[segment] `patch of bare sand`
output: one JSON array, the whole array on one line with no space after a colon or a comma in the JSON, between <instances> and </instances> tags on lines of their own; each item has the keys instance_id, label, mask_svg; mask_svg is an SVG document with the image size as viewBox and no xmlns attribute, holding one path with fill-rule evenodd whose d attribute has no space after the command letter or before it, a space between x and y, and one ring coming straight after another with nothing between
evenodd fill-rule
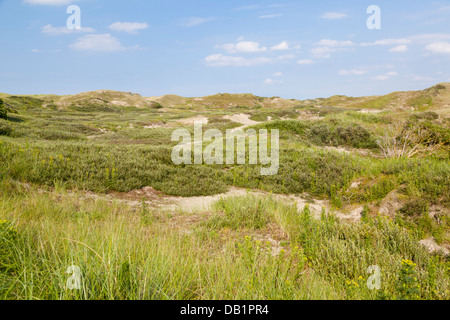
<instances>
[{"instance_id":1,"label":"patch of bare sand","mask_svg":"<svg viewBox=\"0 0 450 320\"><path fill-rule=\"evenodd\" d=\"M443 246L438 245L434 239L424 239L426 240L421 240L419 243L423 246L431 253L441 253L445 255L449 255L450 254L450 250L449 250Z\"/></svg>"},{"instance_id":2,"label":"patch of bare sand","mask_svg":"<svg viewBox=\"0 0 450 320\"><path fill-rule=\"evenodd\" d=\"M376 114L384 112L384 110L376 109L363 109L358 111L359 113L368 114Z\"/></svg>"},{"instance_id":3,"label":"patch of bare sand","mask_svg":"<svg viewBox=\"0 0 450 320\"><path fill-rule=\"evenodd\" d=\"M166 123L162 121L152 121L154 122L149 122L143 126L146 129L150 129L159 128L168 127L170 126Z\"/></svg>"},{"instance_id":4,"label":"patch of bare sand","mask_svg":"<svg viewBox=\"0 0 450 320\"><path fill-rule=\"evenodd\" d=\"M340 147L326 146L324 147L315 147L317 148L329 151L333 151L344 154L356 154L364 157L381 158L383 157L369 149L364 149L348 148Z\"/></svg>"},{"instance_id":5,"label":"patch of bare sand","mask_svg":"<svg viewBox=\"0 0 450 320\"><path fill-rule=\"evenodd\" d=\"M143 202L151 208L159 209L166 212L181 212L190 214L210 211L213 203L221 199L226 198L244 196L248 194L267 197L271 196L278 200L291 203L295 203L299 212L303 211L307 204L311 212L316 218L320 218L324 209L327 214L333 214L340 219L350 221L356 221L360 220L363 206L348 206L338 210L334 210L329 201L314 199L306 195L302 196L274 194L257 190L249 190L241 188L231 187L229 191L225 193L211 196L185 197L168 196L150 187L146 187L141 189L131 191L127 193L111 192L105 195L100 195L89 192L86 193L86 197L93 198L103 198L110 201L118 201L125 202L133 207L142 207Z\"/></svg>"},{"instance_id":6,"label":"patch of bare sand","mask_svg":"<svg viewBox=\"0 0 450 320\"><path fill-rule=\"evenodd\" d=\"M177 122L186 125L194 125L194 123L202 123L203 125L207 125L209 121L210 120L206 117L202 116L198 116L196 117L192 117L190 118L177 120Z\"/></svg>"},{"instance_id":7,"label":"patch of bare sand","mask_svg":"<svg viewBox=\"0 0 450 320\"><path fill-rule=\"evenodd\" d=\"M169 203L161 206L162 209L165 210L175 211L180 210L184 212L189 212L206 211L211 209L211 205L215 202L223 198L233 197L238 196L243 196L247 194L246 189L232 188L227 193L211 196L189 197L188 198L182 197L175 197L169 196L164 199Z\"/></svg>"},{"instance_id":8,"label":"patch of bare sand","mask_svg":"<svg viewBox=\"0 0 450 320\"><path fill-rule=\"evenodd\" d=\"M386 215L392 218L396 215L397 211L399 210L405 205L406 201L404 197L397 192L397 190L395 190L391 192L382 200L378 210L378 212L384 215Z\"/></svg>"},{"instance_id":9,"label":"patch of bare sand","mask_svg":"<svg viewBox=\"0 0 450 320\"><path fill-rule=\"evenodd\" d=\"M221 199L225 198L243 196L250 194L262 196L266 197L271 196L278 200L293 203L295 203L299 212L304 210L305 206L308 205L311 212L316 218L320 218L324 209L327 214L334 214L340 219L350 221L356 221L360 220L363 209L363 206L349 206L339 210L333 210L330 201L313 199L308 200L304 197L289 195L273 194L257 190L247 190L245 189L232 187L227 193L212 196L192 197L187 198L179 197L165 197L166 202L158 207L164 210L175 211L179 210L185 212L191 213L201 211L206 211L210 210L213 203Z\"/></svg>"},{"instance_id":10,"label":"patch of bare sand","mask_svg":"<svg viewBox=\"0 0 450 320\"><path fill-rule=\"evenodd\" d=\"M240 123L244 125L243 127L240 127L241 129L246 127L259 124L261 122L254 121L250 119L250 115L246 114L239 114L229 116L231 115L224 116L224 119L230 120L234 122Z\"/></svg>"},{"instance_id":11,"label":"patch of bare sand","mask_svg":"<svg viewBox=\"0 0 450 320\"><path fill-rule=\"evenodd\" d=\"M318 114L310 111L301 111L299 117L298 115L297 120L318 120L322 119Z\"/></svg>"}]
</instances>

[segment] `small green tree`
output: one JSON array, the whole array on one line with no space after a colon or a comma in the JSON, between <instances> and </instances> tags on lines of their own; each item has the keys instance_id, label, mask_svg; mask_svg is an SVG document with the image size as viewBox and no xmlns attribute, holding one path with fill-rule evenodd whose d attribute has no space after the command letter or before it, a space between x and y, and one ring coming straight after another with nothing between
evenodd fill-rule
<instances>
[{"instance_id":1,"label":"small green tree","mask_svg":"<svg viewBox=\"0 0 450 320\"><path fill-rule=\"evenodd\" d=\"M3 100L0 99L0 119L7 119L7 112L5 107L4 104Z\"/></svg>"}]
</instances>

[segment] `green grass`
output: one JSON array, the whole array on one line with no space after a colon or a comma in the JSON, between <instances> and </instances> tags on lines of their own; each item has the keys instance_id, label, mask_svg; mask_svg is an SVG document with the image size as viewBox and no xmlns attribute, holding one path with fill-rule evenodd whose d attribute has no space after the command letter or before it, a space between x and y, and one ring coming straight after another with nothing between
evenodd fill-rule
<instances>
[{"instance_id":1,"label":"green grass","mask_svg":"<svg viewBox=\"0 0 450 320\"><path fill-rule=\"evenodd\" d=\"M226 204L219 202L217 208L246 206L256 212L270 212L274 223L284 231L286 239L278 250L269 242L259 240L253 228L259 225L247 225L247 215L234 216L237 230L225 237L228 228L213 223L184 226L174 230L158 219L150 225L143 223L141 213L117 202L107 203L103 199L89 200L63 190L38 195L36 189L17 193L12 196L4 191L11 188L22 188L12 182L3 182L1 186L0 218L8 221L1 224L0 235L2 262L0 269L0 299L9 299L246 299L449 299L449 262L438 256L433 257L417 245L415 238L393 223L383 219L374 219L361 224L345 224L328 215L316 221L306 209L300 213L291 205L268 199L257 199L249 204L248 197L228 199ZM402 263L406 258L416 264L412 271L420 288L414 296L405 296L401 284L406 281ZM369 276L367 267L378 264L382 271L382 290L369 290L365 284ZM78 266L82 273L82 290L69 290L66 286L69 276L66 272L69 266Z\"/></svg>"},{"instance_id":2,"label":"green grass","mask_svg":"<svg viewBox=\"0 0 450 320\"><path fill-rule=\"evenodd\" d=\"M227 227L233 229L245 228L254 229L260 229L264 227L273 220L274 212L278 206L275 202L251 195L248 195L238 201L228 198L222 199L215 203L216 216L209 221L208 225L213 227L220 228Z\"/></svg>"},{"instance_id":3,"label":"green grass","mask_svg":"<svg viewBox=\"0 0 450 320\"><path fill-rule=\"evenodd\" d=\"M439 244L450 244L449 219L446 213L430 219L431 206L450 207L450 164L447 157L432 157L408 159L385 159L324 149L329 146L350 149L369 149L377 156L376 133L402 117L419 121L446 143L449 129L432 113L364 114L330 106L322 109L322 119L312 121L278 120L282 118L295 118L298 112L291 108L281 110L243 106L224 109L188 106L158 109L119 108L112 110L93 108L54 110L38 106L47 97L11 98L19 113L0 120L0 220L8 220L0 224L0 299L398 299L449 299L449 258L427 253L417 242L433 236ZM223 131L241 126L222 117L248 109L253 119L265 121L269 115L275 120L251 128L281 130L280 170L276 176L260 176L260 166L240 165L215 165L175 166L171 160L172 130L183 127L177 120L203 115L210 120L204 129L214 128ZM261 190L278 194L294 194L328 200L334 208L356 205L368 207L361 223L345 223L325 214L316 220L307 208L299 213L294 204L279 201L274 197L248 196L222 199L205 212L181 213L175 209L165 213L157 208L131 207L123 202L106 200L104 193L131 191L149 186L165 194L185 197L221 194L232 186ZM378 217L374 209L392 190L401 195L405 203L392 219ZM77 291L66 290L67 267L78 265L83 273L83 290ZM382 270L382 290L369 290L365 284L369 276L366 268L377 264ZM362 181L357 188L349 189L354 181ZM372 108L389 101L375 101ZM88 198L86 191L98 193ZM239 99L257 99L243 95ZM155 124L162 127L144 128Z\"/></svg>"}]
</instances>

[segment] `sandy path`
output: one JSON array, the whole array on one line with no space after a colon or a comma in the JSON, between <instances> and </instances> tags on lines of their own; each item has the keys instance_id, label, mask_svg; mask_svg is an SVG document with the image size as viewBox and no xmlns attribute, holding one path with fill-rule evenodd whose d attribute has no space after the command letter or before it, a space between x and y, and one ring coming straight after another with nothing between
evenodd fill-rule
<instances>
[{"instance_id":1,"label":"sandy path","mask_svg":"<svg viewBox=\"0 0 450 320\"><path fill-rule=\"evenodd\" d=\"M290 195L274 194L257 190L249 190L241 188L231 187L229 191L225 193L211 196L185 197L166 196L150 187L146 187L141 190L135 190L129 193L111 197L120 201L124 201L133 206L142 206L142 198L146 198L146 204L152 207L165 211L179 211L187 213L203 212L211 210L214 202L224 198L237 197L244 196L248 194L265 197L273 197L277 200L296 204L299 212L303 210L306 205L308 205L312 214L317 218L320 218L323 210L328 214L330 213L335 215L342 220L355 221L360 220L363 206L349 206L339 210L333 210L330 201L313 199L309 200L299 196Z\"/></svg>"}]
</instances>

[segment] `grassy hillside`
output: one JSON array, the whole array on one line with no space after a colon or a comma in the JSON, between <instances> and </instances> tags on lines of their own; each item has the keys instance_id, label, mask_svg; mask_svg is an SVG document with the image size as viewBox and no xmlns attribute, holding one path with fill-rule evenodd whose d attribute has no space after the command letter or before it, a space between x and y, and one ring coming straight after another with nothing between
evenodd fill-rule
<instances>
[{"instance_id":1,"label":"grassy hillside","mask_svg":"<svg viewBox=\"0 0 450 320\"><path fill-rule=\"evenodd\" d=\"M326 99L322 98L302 101L304 104L330 106L355 109L382 109L389 108L393 109L397 108L404 109L409 109L414 108L415 110L438 109L447 108L450 103L450 83L442 83L427 89L419 91L396 92L381 96L357 97L358 98L343 96L334 96Z\"/></svg>"},{"instance_id":2,"label":"grassy hillside","mask_svg":"<svg viewBox=\"0 0 450 320\"><path fill-rule=\"evenodd\" d=\"M253 109L265 108L274 109L284 109L304 107L333 107L345 109L408 109L421 110L434 109L445 112L450 104L450 83L443 83L421 91L395 92L384 96L350 97L339 95L331 97L305 100L285 99L278 97L259 97L252 94L232 94L222 93L210 96L192 98L188 98L175 95L167 95L159 97L143 97L138 94L127 92L121 92L109 90L101 90L65 96L49 95L15 96L1 93L0 97L14 108L47 107L56 107L60 109L93 107L111 109L124 107L149 108L161 107L172 108L189 108L202 107L218 109L248 108Z\"/></svg>"},{"instance_id":3,"label":"grassy hillside","mask_svg":"<svg viewBox=\"0 0 450 320\"><path fill-rule=\"evenodd\" d=\"M0 119L0 299L443 299L450 300L450 191L450 136L448 107L450 84L443 84L421 91L392 93L385 96L354 98L341 96L303 101L256 97L250 94L221 94L200 98L169 96L145 98L135 94L103 90L71 96L0 96L10 110L7 119ZM172 149L177 143L170 140L174 129L185 128L193 134L193 121L203 121L205 129L216 129L223 133L228 129L278 129L280 133L280 166L277 176L260 176L261 165L175 165L171 158ZM83 275L82 290L74 291L66 289L67 267L79 266ZM366 284L370 276L368 268L376 265L383 271L381 290L371 290Z\"/></svg>"}]
</instances>

